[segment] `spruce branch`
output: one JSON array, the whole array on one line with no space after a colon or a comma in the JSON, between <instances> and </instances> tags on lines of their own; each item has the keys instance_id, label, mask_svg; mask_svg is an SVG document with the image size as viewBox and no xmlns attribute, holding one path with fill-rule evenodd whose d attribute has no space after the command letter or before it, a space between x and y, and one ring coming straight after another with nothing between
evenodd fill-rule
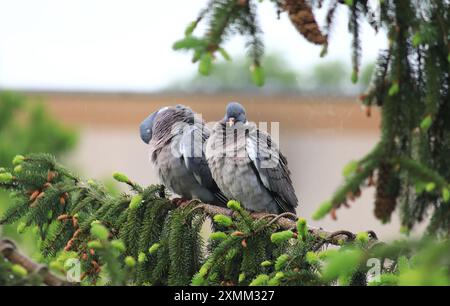
<instances>
[{"instance_id":1,"label":"spruce branch","mask_svg":"<svg viewBox=\"0 0 450 306\"><path fill-rule=\"evenodd\" d=\"M352 79L351 77L353 83L357 83L358 79L361 59L361 50L360 27L360 9L358 4L354 3L351 8L350 12L349 25L349 30L352 35L352 66L353 64Z\"/></svg>"},{"instance_id":2,"label":"spruce branch","mask_svg":"<svg viewBox=\"0 0 450 306\"><path fill-rule=\"evenodd\" d=\"M330 232L320 228L308 227L308 232L315 237L327 243L338 246L347 241L353 241L356 236L357 235L347 231ZM269 219L274 220L277 227L282 230L296 230L296 221L291 217L281 216L267 213L253 212L248 215L254 220ZM197 202L196 209L201 209L211 218L217 215L226 215L235 218L240 216L239 212L226 208L208 204ZM376 234L372 236L376 239ZM272 226L272 223L268 224ZM368 232L372 233L374 232L370 231Z\"/></svg>"},{"instance_id":3,"label":"spruce branch","mask_svg":"<svg viewBox=\"0 0 450 306\"><path fill-rule=\"evenodd\" d=\"M416 161L410 158L402 157L398 157L393 161L400 165L400 167L412 175L412 177L419 179L428 183L434 183L436 187L444 189L445 188L450 188L450 185L445 178L435 171Z\"/></svg>"},{"instance_id":4,"label":"spruce branch","mask_svg":"<svg viewBox=\"0 0 450 306\"><path fill-rule=\"evenodd\" d=\"M348 284L365 284L364 272L366 259L371 258L381 243L372 231L353 233L345 230L332 232L319 228L308 227L305 220L289 213L279 215L245 211L237 201L228 201L228 208L192 201L169 200L162 186L154 185L144 188L127 183L132 181L124 175L115 175L116 179L129 185L131 193L112 196L99 183L78 181L64 175L66 169L49 168L48 159L37 156L31 160L24 159L21 163L25 172L13 178L17 213L8 214L6 222L23 217L26 221L24 227L35 223L41 231L43 254L49 260L56 258L79 258L82 266L84 284L108 284L199 285L269 284L273 285L294 284L328 284L343 277L348 278ZM369 180L384 151L382 146L376 146L373 151L357 162L351 163L343 171L348 181L345 185L359 188L367 176ZM435 173L420 167L416 164L410 165L410 161L391 159L388 165L397 172L403 168L424 179L437 181L436 186L440 188L443 181L436 179ZM29 189L51 181L52 185L36 206L30 208ZM207 242L201 230L206 218L212 221L212 232ZM67 201L62 206L60 200L60 190L68 193ZM344 269L339 267L347 257L353 260ZM331 271L327 268L329 264L337 266ZM60 252L69 245L70 251ZM329 244L338 247L328 249ZM106 273L107 281L101 276Z\"/></svg>"},{"instance_id":5,"label":"spruce branch","mask_svg":"<svg viewBox=\"0 0 450 306\"><path fill-rule=\"evenodd\" d=\"M7 239L2 239L0 242L0 254L13 264L17 264L25 268L28 273L35 273L42 276L42 279L45 284L51 286L65 286L72 284L62 279L50 272L46 266L33 262L31 259L19 252L15 244L11 240Z\"/></svg>"}]
</instances>

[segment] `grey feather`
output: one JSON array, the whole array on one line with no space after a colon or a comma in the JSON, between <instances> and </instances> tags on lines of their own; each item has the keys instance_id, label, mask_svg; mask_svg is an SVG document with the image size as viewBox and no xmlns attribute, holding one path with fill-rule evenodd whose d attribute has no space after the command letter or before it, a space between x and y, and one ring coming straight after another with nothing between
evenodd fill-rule
<instances>
[{"instance_id":1,"label":"grey feather","mask_svg":"<svg viewBox=\"0 0 450 306\"><path fill-rule=\"evenodd\" d=\"M227 203L226 197L222 194L214 180L213 180L204 155L204 148L206 140L209 136L209 131L203 121L189 108L178 104L177 106L164 108L160 110L153 116L151 130L151 137L149 144L151 159L155 166L162 183L173 192L185 199L198 199L203 202L222 206ZM149 137L144 137L140 136L144 139Z\"/></svg>"},{"instance_id":2,"label":"grey feather","mask_svg":"<svg viewBox=\"0 0 450 306\"><path fill-rule=\"evenodd\" d=\"M295 208L299 205L291 180L286 158L280 153L278 148L267 133L258 130L254 124L248 124L245 115L245 110L240 110L240 105L235 103L227 106L227 114L223 120L214 126L207 144L206 153L206 158L213 177L219 187L228 198L238 200L245 208L255 211L275 213L290 212L295 213ZM226 125L229 118L237 119L235 124L231 126Z\"/></svg>"},{"instance_id":3,"label":"grey feather","mask_svg":"<svg viewBox=\"0 0 450 306\"><path fill-rule=\"evenodd\" d=\"M290 176L290 171L287 166L287 160L284 155L280 152L276 144L271 139L270 135L262 131L257 129L255 133L249 133L249 134L257 137L247 137L247 151L249 151L256 147L256 152L252 152L249 156L253 163L255 172L261 179L261 181L264 185L272 194L275 200L280 207L282 211L295 213L295 209L298 205L298 200L295 193Z\"/></svg>"}]
</instances>

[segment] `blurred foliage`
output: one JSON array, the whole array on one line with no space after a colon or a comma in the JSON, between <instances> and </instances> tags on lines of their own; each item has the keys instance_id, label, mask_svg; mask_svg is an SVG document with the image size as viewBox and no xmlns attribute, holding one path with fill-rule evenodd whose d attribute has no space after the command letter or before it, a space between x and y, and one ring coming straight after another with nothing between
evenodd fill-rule
<instances>
[{"instance_id":1,"label":"blurred foliage","mask_svg":"<svg viewBox=\"0 0 450 306\"><path fill-rule=\"evenodd\" d=\"M19 152L51 152L58 155L63 153L74 147L77 140L76 134L71 130L64 127L49 115L43 104L39 102L32 103L23 96L15 93L7 92L1 92L0 97L0 163L4 164L10 161Z\"/></svg>"},{"instance_id":2,"label":"blurred foliage","mask_svg":"<svg viewBox=\"0 0 450 306\"><path fill-rule=\"evenodd\" d=\"M380 276L368 283L376 286L383 285L416 286L450 286L450 251L450 242L448 239L442 240L435 239L430 236L426 236L420 240L402 240L396 241L390 244L381 246L373 251L372 256L379 258L396 258L391 262L385 262L385 266L390 264Z\"/></svg>"},{"instance_id":3,"label":"blurred foliage","mask_svg":"<svg viewBox=\"0 0 450 306\"><path fill-rule=\"evenodd\" d=\"M366 89L370 84L372 80L372 77L374 73L375 69L375 63L371 63L363 67L362 70L360 74L360 79L359 84L360 84L362 88Z\"/></svg>"},{"instance_id":4,"label":"blurred foliage","mask_svg":"<svg viewBox=\"0 0 450 306\"><path fill-rule=\"evenodd\" d=\"M277 53L273 53L264 57L262 61L265 71L265 86L261 88L254 85L251 72L247 67L249 66L249 59L242 57L231 59L227 62L222 61L215 64L211 69L211 74L207 77L200 74L196 74L184 80L179 81L171 85L167 90L178 90L190 92L203 92L210 93L233 92L252 92L276 94L284 93L301 94L319 94L338 95L355 94L368 86L370 82L372 73L374 68L373 64L368 65L363 68L360 81L357 85L352 84L350 77L351 73L347 65L341 61L334 61L322 62L314 66L307 71L300 72L287 62L283 56Z\"/></svg>"},{"instance_id":5,"label":"blurred foliage","mask_svg":"<svg viewBox=\"0 0 450 306\"><path fill-rule=\"evenodd\" d=\"M12 159L17 153L28 152L50 152L58 156L68 151L74 147L77 141L77 134L72 130L64 127L50 115L43 104L39 101L32 101L22 95L11 92L0 92L0 164L4 165L10 163ZM8 236L13 238L27 250L32 251L35 247L35 238L33 234L18 236L14 227L6 226L0 228L0 233L4 236ZM7 208L10 201L7 193L0 191L0 213L3 213Z\"/></svg>"},{"instance_id":6,"label":"blurred foliage","mask_svg":"<svg viewBox=\"0 0 450 306\"><path fill-rule=\"evenodd\" d=\"M329 89L337 89L343 87L347 80L342 76L349 75L347 67L343 62L337 61L333 62L323 63L318 64L313 68L311 77L311 81L313 85L313 88L319 89L322 87Z\"/></svg>"},{"instance_id":7,"label":"blurred foliage","mask_svg":"<svg viewBox=\"0 0 450 306\"><path fill-rule=\"evenodd\" d=\"M200 74L196 74L188 79L175 84L170 88L196 92L194 91L209 92L251 91L257 89L253 83L251 73L248 68L249 64L247 59L243 57L239 57L228 62L219 62L212 68L212 72L210 76L206 77ZM295 91L298 87L298 73L293 69L289 67L283 57L273 54L265 57L263 61L267 75L265 87L259 90L272 91Z\"/></svg>"}]
</instances>

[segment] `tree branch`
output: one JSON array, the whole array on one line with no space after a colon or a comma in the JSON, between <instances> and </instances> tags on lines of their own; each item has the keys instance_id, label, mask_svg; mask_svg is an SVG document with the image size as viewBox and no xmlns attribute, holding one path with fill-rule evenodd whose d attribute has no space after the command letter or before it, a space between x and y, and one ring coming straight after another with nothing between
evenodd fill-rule
<instances>
[{"instance_id":1,"label":"tree branch","mask_svg":"<svg viewBox=\"0 0 450 306\"><path fill-rule=\"evenodd\" d=\"M0 254L12 263L21 265L30 273L37 273L42 276L43 281L46 285L53 286L61 286L74 285L66 281L51 273L46 266L34 262L29 258L18 251L16 245L10 239L2 239L0 242ZM309 233L317 237L320 241L314 249L318 250L325 244L340 245L344 242L354 240L356 236L354 233L342 230L342 231L331 232L318 228L308 227ZM277 225L280 229L296 231L296 225L297 217L292 214L283 214L279 215L267 213L254 212L249 215L254 219L270 219L269 223ZM210 217L220 214L236 218L238 213L230 209L213 205L198 202L192 210L201 209ZM378 242L376 234L372 231L368 231L370 237L373 243Z\"/></svg>"},{"instance_id":2,"label":"tree branch","mask_svg":"<svg viewBox=\"0 0 450 306\"><path fill-rule=\"evenodd\" d=\"M0 254L6 258L9 262L20 265L26 269L28 273L36 273L42 276L43 281L46 285L53 286L65 286L72 284L64 280L51 273L45 265L38 264L34 262L29 258L18 251L15 243L10 240L6 239L2 239L0 242Z\"/></svg>"},{"instance_id":3,"label":"tree branch","mask_svg":"<svg viewBox=\"0 0 450 306\"><path fill-rule=\"evenodd\" d=\"M340 231L332 232L324 230L320 228L309 227L308 230L311 234L323 240L323 244L321 245L328 243L334 245L340 245L344 242L349 241L353 241L357 235L348 231ZM250 214L252 218L257 219L266 218L274 220L274 223L284 230L292 230L296 231L296 220L280 215L269 214L269 213L254 212ZM234 211L230 209L213 205L203 203L199 203L192 209L202 209L208 216L212 217L219 214L227 215L231 217L236 217L238 214ZM377 242L378 239L376 235L373 231L368 231L369 237L373 242Z\"/></svg>"}]
</instances>

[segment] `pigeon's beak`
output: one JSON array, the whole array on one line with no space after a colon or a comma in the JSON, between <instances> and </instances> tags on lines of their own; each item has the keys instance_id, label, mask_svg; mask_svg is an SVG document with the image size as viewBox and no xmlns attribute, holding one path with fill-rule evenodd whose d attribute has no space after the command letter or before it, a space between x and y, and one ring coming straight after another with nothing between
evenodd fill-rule
<instances>
[{"instance_id":1,"label":"pigeon's beak","mask_svg":"<svg viewBox=\"0 0 450 306\"><path fill-rule=\"evenodd\" d=\"M230 117L227 122L228 126L230 126L230 127L234 125L235 121L235 118L234 117Z\"/></svg>"}]
</instances>

